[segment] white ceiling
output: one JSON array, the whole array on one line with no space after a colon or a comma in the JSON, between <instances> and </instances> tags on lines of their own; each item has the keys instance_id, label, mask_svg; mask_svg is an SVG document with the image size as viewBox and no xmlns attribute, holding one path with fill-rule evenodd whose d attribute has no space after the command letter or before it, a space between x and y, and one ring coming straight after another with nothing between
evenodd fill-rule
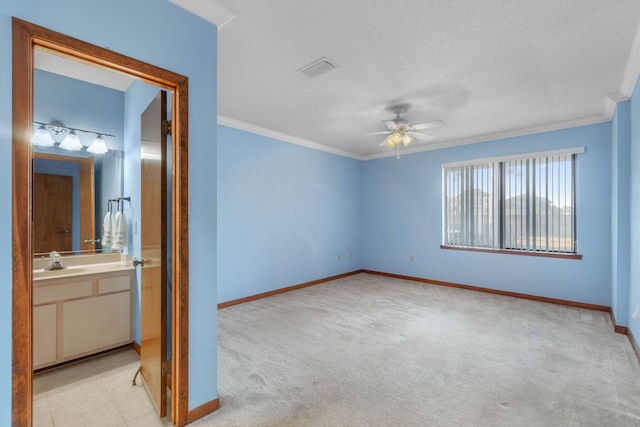
<instances>
[{"instance_id":1,"label":"white ceiling","mask_svg":"<svg viewBox=\"0 0 640 427\"><path fill-rule=\"evenodd\" d=\"M170 0L218 25L218 122L361 160L395 155L394 149L379 145L385 135L366 136L362 135L387 129L381 121L395 117L387 108L399 103L412 105L404 117L413 124L439 119L446 125L424 131L435 137L429 142L414 141L402 152L414 152L611 120L615 101L626 99L631 93L640 69L640 0L512 0L465 0L447 1L421 0L317 0L313 1L261 0ZM69 76L124 91L133 80L89 66L71 72L65 59L36 52L37 67ZM338 67L311 80L297 71L324 56Z\"/></svg>"},{"instance_id":2,"label":"white ceiling","mask_svg":"<svg viewBox=\"0 0 640 427\"><path fill-rule=\"evenodd\" d=\"M640 44L631 51L640 18L639 0L484 0L398 0L394 1L346 0L291 1L285 0L171 0L182 5L194 2L204 18L216 23L214 15L221 9L226 13L218 20L226 25L218 31L218 84L219 122L357 158L370 159L394 154L392 149L377 146L384 137L361 135L386 129L381 121L393 118L387 107L399 103L412 104L405 118L414 124L441 118L446 125L426 131L436 137L430 142L413 141L405 153L609 120L614 104L605 98L609 93L616 101L629 95L638 73L632 58L640 56ZM300 74L297 70L322 57L330 59L338 68L311 79Z\"/></svg>"},{"instance_id":3,"label":"white ceiling","mask_svg":"<svg viewBox=\"0 0 640 427\"><path fill-rule=\"evenodd\" d=\"M74 60L55 52L40 48L34 49L34 68L62 75L94 84L125 92L135 79L125 74Z\"/></svg>"}]
</instances>

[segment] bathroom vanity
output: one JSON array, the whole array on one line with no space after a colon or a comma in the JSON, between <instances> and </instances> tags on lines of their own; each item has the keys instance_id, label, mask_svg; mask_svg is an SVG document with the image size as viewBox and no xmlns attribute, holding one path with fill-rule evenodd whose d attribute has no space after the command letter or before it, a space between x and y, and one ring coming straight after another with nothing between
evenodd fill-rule
<instances>
[{"instance_id":1,"label":"bathroom vanity","mask_svg":"<svg viewBox=\"0 0 640 427\"><path fill-rule=\"evenodd\" d=\"M130 343L133 336L133 306L132 301L135 272L132 263L132 257L120 254L102 254L63 258L66 269L47 271L44 266L47 260L34 260L33 299L33 369L39 369Z\"/></svg>"}]
</instances>

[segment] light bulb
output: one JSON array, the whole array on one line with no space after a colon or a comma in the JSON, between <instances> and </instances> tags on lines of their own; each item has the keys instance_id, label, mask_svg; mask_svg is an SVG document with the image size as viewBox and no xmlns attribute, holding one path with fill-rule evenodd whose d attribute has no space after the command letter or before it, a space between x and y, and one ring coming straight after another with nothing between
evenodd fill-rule
<instances>
[{"instance_id":1,"label":"light bulb","mask_svg":"<svg viewBox=\"0 0 640 427\"><path fill-rule=\"evenodd\" d=\"M412 142L413 138L409 135L405 133L404 133L402 137L402 141L404 145L405 146L409 145Z\"/></svg>"},{"instance_id":2,"label":"light bulb","mask_svg":"<svg viewBox=\"0 0 640 427\"><path fill-rule=\"evenodd\" d=\"M33 145L42 146L53 146L55 143L50 133L46 129L44 125L40 125L40 127L36 131L32 137L31 141Z\"/></svg>"},{"instance_id":3,"label":"light bulb","mask_svg":"<svg viewBox=\"0 0 640 427\"><path fill-rule=\"evenodd\" d=\"M97 154L104 154L108 152L104 138L103 140L100 134L93 142L86 151L89 152Z\"/></svg>"},{"instance_id":4,"label":"light bulb","mask_svg":"<svg viewBox=\"0 0 640 427\"><path fill-rule=\"evenodd\" d=\"M385 140L385 144L390 147L392 148L396 145L395 144L392 139L391 135L390 137L389 137Z\"/></svg>"},{"instance_id":5,"label":"light bulb","mask_svg":"<svg viewBox=\"0 0 640 427\"><path fill-rule=\"evenodd\" d=\"M64 138L60 145L60 148L73 151L79 151L83 148L83 144L80 141L78 137L73 130Z\"/></svg>"},{"instance_id":6,"label":"light bulb","mask_svg":"<svg viewBox=\"0 0 640 427\"><path fill-rule=\"evenodd\" d=\"M394 132L392 136L392 141L393 139L394 144L397 144L401 142L402 141L402 137L400 133L398 132Z\"/></svg>"}]
</instances>

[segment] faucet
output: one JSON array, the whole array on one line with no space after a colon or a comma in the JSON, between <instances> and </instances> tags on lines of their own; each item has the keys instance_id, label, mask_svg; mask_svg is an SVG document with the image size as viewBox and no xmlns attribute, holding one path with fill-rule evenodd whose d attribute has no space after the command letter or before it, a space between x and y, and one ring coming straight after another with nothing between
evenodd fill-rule
<instances>
[{"instance_id":1,"label":"faucet","mask_svg":"<svg viewBox=\"0 0 640 427\"><path fill-rule=\"evenodd\" d=\"M61 270L67 268L61 264L60 257L61 257L59 253L55 251L52 251L49 255L49 256L52 260L52 264L44 269L48 271L55 270Z\"/></svg>"}]
</instances>

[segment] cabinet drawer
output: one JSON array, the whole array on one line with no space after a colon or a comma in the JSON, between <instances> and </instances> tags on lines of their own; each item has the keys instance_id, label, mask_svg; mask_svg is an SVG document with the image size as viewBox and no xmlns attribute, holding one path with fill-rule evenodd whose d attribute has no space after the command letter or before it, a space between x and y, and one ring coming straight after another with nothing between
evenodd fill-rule
<instances>
[{"instance_id":1,"label":"cabinet drawer","mask_svg":"<svg viewBox=\"0 0 640 427\"><path fill-rule=\"evenodd\" d=\"M91 296L93 291L93 281L91 280L49 286L35 287L33 293L33 303L34 305L76 298Z\"/></svg>"},{"instance_id":2,"label":"cabinet drawer","mask_svg":"<svg viewBox=\"0 0 640 427\"><path fill-rule=\"evenodd\" d=\"M121 291L125 291L130 290L131 286L131 277L128 273L127 275L119 276L114 277L102 278L98 280L98 293L101 294Z\"/></svg>"}]
</instances>

